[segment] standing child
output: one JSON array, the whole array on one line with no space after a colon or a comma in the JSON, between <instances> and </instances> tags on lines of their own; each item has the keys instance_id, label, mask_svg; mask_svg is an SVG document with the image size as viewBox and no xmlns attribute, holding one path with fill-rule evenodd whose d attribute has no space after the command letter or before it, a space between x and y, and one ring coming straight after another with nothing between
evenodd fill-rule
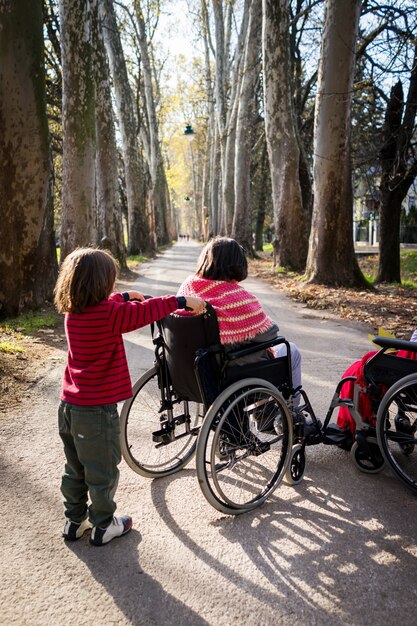
<instances>
[{"instance_id":1,"label":"standing child","mask_svg":"<svg viewBox=\"0 0 417 626\"><path fill-rule=\"evenodd\" d=\"M205 304L201 298L168 296L147 299L139 292L112 293L117 273L117 263L108 251L91 248L80 248L71 253L62 264L55 289L55 303L58 311L65 314L65 329L68 345L68 359L64 375L59 415L59 433L64 445L66 462L61 484L67 521L62 534L66 540L77 540L92 526L90 543L98 547L126 533L132 528L132 519L129 515L115 517L116 504L114 498L119 476L118 465L121 459L119 418L116 403L128 398L133 394L123 342L122 334L137 329L160 319L178 309L188 308L197 314L204 312Z\"/></svg>"}]
</instances>

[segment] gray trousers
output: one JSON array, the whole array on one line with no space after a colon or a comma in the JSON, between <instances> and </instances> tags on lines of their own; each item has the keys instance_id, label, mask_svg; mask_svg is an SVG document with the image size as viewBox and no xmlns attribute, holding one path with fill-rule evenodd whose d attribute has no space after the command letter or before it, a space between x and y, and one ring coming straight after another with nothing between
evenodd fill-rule
<instances>
[{"instance_id":1,"label":"gray trousers","mask_svg":"<svg viewBox=\"0 0 417 626\"><path fill-rule=\"evenodd\" d=\"M88 517L93 526L107 527L111 522L117 505L113 500L119 477L118 465L121 461L120 442L120 424L116 404L89 407L75 405L61 401L58 412L59 433L63 442L66 459L65 468L61 483L61 491L64 497L65 517L78 523ZM88 497L91 502L88 507Z\"/></svg>"}]
</instances>

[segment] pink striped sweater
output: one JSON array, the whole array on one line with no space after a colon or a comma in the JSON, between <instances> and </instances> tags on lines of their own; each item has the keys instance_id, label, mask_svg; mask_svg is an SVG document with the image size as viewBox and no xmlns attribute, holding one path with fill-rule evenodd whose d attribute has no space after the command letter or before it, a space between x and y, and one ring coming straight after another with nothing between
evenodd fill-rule
<instances>
[{"instance_id":1,"label":"pink striped sweater","mask_svg":"<svg viewBox=\"0 0 417 626\"><path fill-rule=\"evenodd\" d=\"M253 339L257 335L266 331L273 325L272 321L264 312L258 299L243 288L239 283L213 280L202 278L197 275L188 277L180 287L177 295L190 296L198 296L210 303L215 310L219 326L221 344L239 343Z\"/></svg>"}]
</instances>

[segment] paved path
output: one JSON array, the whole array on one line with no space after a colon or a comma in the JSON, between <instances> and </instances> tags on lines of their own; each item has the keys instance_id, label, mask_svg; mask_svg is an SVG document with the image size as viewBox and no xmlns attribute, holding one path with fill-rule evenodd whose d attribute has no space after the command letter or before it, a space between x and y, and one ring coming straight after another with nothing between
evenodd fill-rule
<instances>
[{"instance_id":1,"label":"paved path","mask_svg":"<svg viewBox=\"0 0 417 626\"><path fill-rule=\"evenodd\" d=\"M234 626L240 624L255 626L330 624L380 625L391 622L407 624L415 623L417 592L414 578L417 562L416 516L417 498L406 490L388 470L378 475L364 475L355 469L348 454L336 448L321 445L308 449L309 464L305 480L298 487L281 486L263 507L237 518L224 516L209 506L199 489L193 464L175 476L151 482L138 476L122 462L120 484L117 495L118 511L133 514L135 528L128 536L99 549L90 546L86 537L72 545L59 538L63 520L59 487L63 456L56 428L56 407L65 356L63 349L55 366L51 363L43 379L23 401L19 411L11 410L1 418L0 488L1 524L0 624L23 626L61 626L73 623L79 626L172 626ZM368 349L367 329L319 316L290 301L261 281L249 279L246 285L259 296L270 316L279 323L281 332L300 346L303 357L304 385L318 414L325 414L333 390L346 366ZM153 295L175 292L178 285L193 270L200 247L191 242L178 244L145 268L136 287ZM126 344L133 379L153 362L148 329L126 336Z\"/></svg>"}]
</instances>

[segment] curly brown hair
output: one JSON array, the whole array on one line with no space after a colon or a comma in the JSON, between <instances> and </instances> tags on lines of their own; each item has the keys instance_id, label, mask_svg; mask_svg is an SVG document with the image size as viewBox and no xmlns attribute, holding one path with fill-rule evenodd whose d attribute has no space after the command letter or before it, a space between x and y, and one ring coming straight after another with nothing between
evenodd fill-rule
<instances>
[{"instance_id":1,"label":"curly brown hair","mask_svg":"<svg viewBox=\"0 0 417 626\"><path fill-rule=\"evenodd\" d=\"M236 240L230 238L218 236L210 240L203 249L198 260L196 272L199 276L207 279L225 281L230 281L234 280L239 282L247 278L248 272L248 267L246 255L244 250Z\"/></svg>"},{"instance_id":2,"label":"curly brown hair","mask_svg":"<svg viewBox=\"0 0 417 626\"><path fill-rule=\"evenodd\" d=\"M86 307L98 304L102 300L108 298L113 289L118 270L118 263L109 251L95 248L78 248L68 255L62 263L54 291L54 302L59 313L81 313Z\"/></svg>"}]
</instances>

